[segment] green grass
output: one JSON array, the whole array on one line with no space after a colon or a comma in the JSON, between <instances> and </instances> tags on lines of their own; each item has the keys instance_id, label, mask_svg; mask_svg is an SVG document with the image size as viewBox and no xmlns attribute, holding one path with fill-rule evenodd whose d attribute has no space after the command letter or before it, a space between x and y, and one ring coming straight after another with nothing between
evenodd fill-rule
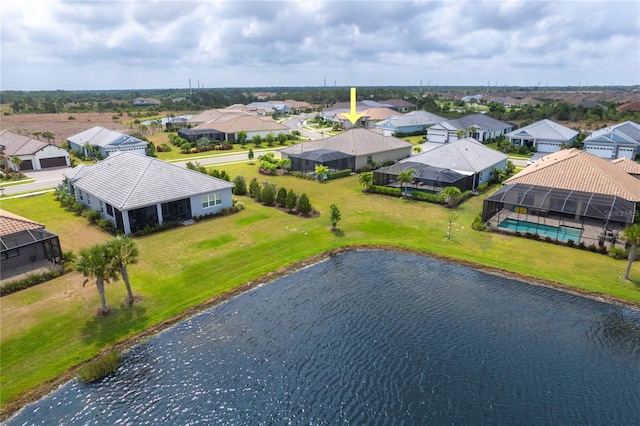
<instances>
[{"instance_id":1,"label":"green grass","mask_svg":"<svg viewBox=\"0 0 640 426\"><path fill-rule=\"evenodd\" d=\"M232 176L242 174L248 181L253 177L308 194L312 204L320 213L318 218L304 219L259 204L247 197L238 197L247 207L239 213L204 221L137 239L141 260L130 268L132 288L139 299L131 308L126 303L126 289L120 281L106 286L107 302L113 311L107 316L98 316L99 300L93 281L82 287L83 277L73 273L2 298L1 309L2 330L1 342L0 401L3 407L29 390L92 358L109 347L179 315L190 308L282 268L329 250L346 246L372 244L404 247L433 255L461 260L556 282L594 293L609 294L628 301L640 303L640 270L636 264L632 270L633 282L622 279L626 263L598 254L501 234L472 231L470 225L482 208L482 197L476 197L460 205L451 240L446 238L448 210L436 205L362 193L357 176L319 183L287 176L257 176L257 165L235 164L220 167ZM4 200L2 208L47 224L47 229L60 234L63 250L76 249L110 238L98 229L87 225L86 220L60 209L50 194L32 198ZM330 204L336 204L341 211L340 232L331 232L328 212Z\"/></svg>"},{"instance_id":2,"label":"green grass","mask_svg":"<svg viewBox=\"0 0 640 426\"><path fill-rule=\"evenodd\" d=\"M91 383L99 380L113 373L118 369L120 361L120 351L109 351L107 354L89 362L80 369L78 376L81 381L85 383Z\"/></svg>"}]
</instances>

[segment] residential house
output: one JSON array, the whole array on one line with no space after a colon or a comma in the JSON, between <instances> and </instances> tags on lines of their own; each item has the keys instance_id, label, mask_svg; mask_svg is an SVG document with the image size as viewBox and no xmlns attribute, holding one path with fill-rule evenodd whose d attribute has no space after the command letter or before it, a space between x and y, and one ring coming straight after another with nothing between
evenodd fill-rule
<instances>
[{"instance_id":1,"label":"residential house","mask_svg":"<svg viewBox=\"0 0 640 426\"><path fill-rule=\"evenodd\" d=\"M572 145L579 133L579 132L559 124L547 119L545 119L520 128L505 134L505 138L515 146L526 146L529 148L535 148L537 152L545 153L556 152L564 148Z\"/></svg>"},{"instance_id":2,"label":"residential house","mask_svg":"<svg viewBox=\"0 0 640 426\"><path fill-rule=\"evenodd\" d=\"M67 167L71 165L69 154L65 149L44 141L2 130L0 133L0 148L3 152L3 161L7 160L5 166L17 170L18 166L21 171L34 170L38 170L56 167ZM10 161L15 157L20 158L22 161L19 166Z\"/></svg>"},{"instance_id":3,"label":"residential house","mask_svg":"<svg viewBox=\"0 0 640 426\"><path fill-rule=\"evenodd\" d=\"M162 104L160 103L162 102L157 99L148 97L138 97L134 99L133 104L135 106L154 106Z\"/></svg>"},{"instance_id":4,"label":"residential house","mask_svg":"<svg viewBox=\"0 0 640 426\"><path fill-rule=\"evenodd\" d=\"M640 179L640 164L626 157L621 158L610 161L614 164L619 167L625 172L629 174L638 179Z\"/></svg>"},{"instance_id":5,"label":"residential house","mask_svg":"<svg viewBox=\"0 0 640 426\"><path fill-rule=\"evenodd\" d=\"M125 134L97 126L67 138L71 150L83 152L86 155L91 155L91 147L99 152L104 158L118 151L125 151L134 153L142 156L146 156L147 142Z\"/></svg>"},{"instance_id":6,"label":"residential house","mask_svg":"<svg viewBox=\"0 0 640 426\"><path fill-rule=\"evenodd\" d=\"M389 116L388 118L382 121L375 123L375 127L382 130L385 135L393 135L398 132L406 133L423 132L430 126L441 122L445 119L429 112L423 111L412 111L405 114Z\"/></svg>"},{"instance_id":7,"label":"residential house","mask_svg":"<svg viewBox=\"0 0 640 426\"><path fill-rule=\"evenodd\" d=\"M426 151L422 153L400 161L393 165L373 171L376 185L400 186L399 177L400 172L410 169L414 170L414 181L409 187L414 190L420 190L430 192L439 192L446 187L451 186L458 187L461 191L474 190L481 184L490 181L492 177L491 173L493 169L505 170L508 158L506 154L489 148L472 138L459 139L447 144L429 143Z\"/></svg>"},{"instance_id":8,"label":"residential house","mask_svg":"<svg viewBox=\"0 0 640 426\"><path fill-rule=\"evenodd\" d=\"M388 108L372 107L358 113L363 115L353 124L347 117L347 113L345 112L334 115L334 122L338 122L343 129L348 129L357 127L372 128L375 122L383 120L393 115L397 115L397 111Z\"/></svg>"},{"instance_id":9,"label":"residential house","mask_svg":"<svg viewBox=\"0 0 640 426\"><path fill-rule=\"evenodd\" d=\"M209 111L206 115L213 118L189 128L183 128L178 131L179 136L191 142L203 137L213 140L234 142L237 138L239 132L245 132L249 141L256 135L264 139L269 134L276 136L279 134L289 134L291 129L281 124L269 117L264 117L237 110L231 111L226 111ZM197 116L188 121L191 122L201 118Z\"/></svg>"},{"instance_id":10,"label":"residential house","mask_svg":"<svg viewBox=\"0 0 640 426\"><path fill-rule=\"evenodd\" d=\"M543 157L504 182L503 187L485 199L481 218L496 229L535 233L542 232L551 238L566 241L570 239L577 243L582 240L589 244L598 242L601 237L612 239L615 233L634 221L640 199L640 185L637 180L618 165L582 150L572 148L553 153Z\"/></svg>"},{"instance_id":11,"label":"residential house","mask_svg":"<svg viewBox=\"0 0 640 426\"><path fill-rule=\"evenodd\" d=\"M292 170L306 172L313 171L316 165L326 165L333 170L350 169L354 172L368 168L375 162L381 164L391 161L395 161L410 156L413 144L391 136L385 136L380 132L368 129L356 128L326 139L305 142L288 147L280 151L282 158L289 158L292 163Z\"/></svg>"},{"instance_id":12,"label":"residential house","mask_svg":"<svg viewBox=\"0 0 640 426\"><path fill-rule=\"evenodd\" d=\"M631 121L628 121L594 131L583 141L583 149L588 152L605 159L616 159L625 157L634 160L640 153L640 125Z\"/></svg>"},{"instance_id":13,"label":"residential house","mask_svg":"<svg viewBox=\"0 0 640 426\"><path fill-rule=\"evenodd\" d=\"M232 183L153 158L134 154L130 152L115 152L105 159L92 165L79 165L64 175L67 179L70 192L75 195L76 199L91 209L99 211L104 219L111 221L117 229L126 234L137 232L148 226L152 227L165 222L182 222L190 220L194 217L217 212L224 208L232 208Z\"/></svg>"},{"instance_id":14,"label":"residential house","mask_svg":"<svg viewBox=\"0 0 640 426\"><path fill-rule=\"evenodd\" d=\"M61 263L62 252L58 236L45 230L44 225L0 209L0 269L2 273L2 280L7 281L9 277L34 271L41 268L49 268Z\"/></svg>"},{"instance_id":15,"label":"residential house","mask_svg":"<svg viewBox=\"0 0 640 426\"><path fill-rule=\"evenodd\" d=\"M514 124L503 122L482 114L473 114L457 119L445 120L428 128L427 133L427 140L431 142L442 143L447 143L458 139L458 131L464 131L464 138L469 137L481 142L504 135L514 129Z\"/></svg>"},{"instance_id":16,"label":"residential house","mask_svg":"<svg viewBox=\"0 0 640 426\"><path fill-rule=\"evenodd\" d=\"M635 101L637 102L626 103L616 108L616 110L621 111L632 111L630 112L636 111L640 111L640 101Z\"/></svg>"}]
</instances>

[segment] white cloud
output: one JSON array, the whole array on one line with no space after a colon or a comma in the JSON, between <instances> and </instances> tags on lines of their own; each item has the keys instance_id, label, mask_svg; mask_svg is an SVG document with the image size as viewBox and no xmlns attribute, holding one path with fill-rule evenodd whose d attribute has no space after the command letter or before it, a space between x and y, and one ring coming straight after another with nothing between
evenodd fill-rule
<instances>
[{"instance_id":1,"label":"white cloud","mask_svg":"<svg viewBox=\"0 0 640 426\"><path fill-rule=\"evenodd\" d=\"M268 86L319 85L324 79L339 80L338 84L418 84L421 79L440 84L484 84L488 79L503 84L530 85L542 80L556 86L588 81L592 84L640 84L640 45L639 3L630 1L424 1L420 2L400 1L279 1L37 1L3 3L0 28L2 48L2 88L19 90L171 87L201 75L213 86Z\"/></svg>"}]
</instances>

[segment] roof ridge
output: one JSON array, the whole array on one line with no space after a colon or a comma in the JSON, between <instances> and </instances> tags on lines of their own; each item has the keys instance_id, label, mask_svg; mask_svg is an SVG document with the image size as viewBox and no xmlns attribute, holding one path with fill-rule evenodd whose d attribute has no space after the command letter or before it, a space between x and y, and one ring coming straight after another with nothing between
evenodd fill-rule
<instances>
[{"instance_id":1,"label":"roof ridge","mask_svg":"<svg viewBox=\"0 0 640 426\"><path fill-rule=\"evenodd\" d=\"M126 205L127 202L135 191L138 186L143 178L153 163L153 158L151 157L146 157L145 155L144 159L149 161L147 165L139 176L138 179L132 187L129 193L124 199L123 205ZM120 153L124 153L124 151L119 151ZM131 154L134 155L139 155L137 154ZM172 163L168 163L166 164L170 164ZM120 208L123 206L119 206Z\"/></svg>"}]
</instances>

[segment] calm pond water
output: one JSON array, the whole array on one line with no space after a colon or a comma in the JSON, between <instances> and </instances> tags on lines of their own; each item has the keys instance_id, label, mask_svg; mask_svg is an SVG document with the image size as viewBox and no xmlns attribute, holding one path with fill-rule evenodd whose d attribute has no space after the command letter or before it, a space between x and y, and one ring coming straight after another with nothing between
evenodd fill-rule
<instances>
[{"instance_id":1,"label":"calm pond water","mask_svg":"<svg viewBox=\"0 0 640 426\"><path fill-rule=\"evenodd\" d=\"M71 381L43 399L28 406L10 420L8 424L219 424L242 425L279 424L599 424L640 425L640 312L418 256L383 251L348 252L248 292L181 323L125 353L122 367L113 375L92 386Z\"/></svg>"}]
</instances>

